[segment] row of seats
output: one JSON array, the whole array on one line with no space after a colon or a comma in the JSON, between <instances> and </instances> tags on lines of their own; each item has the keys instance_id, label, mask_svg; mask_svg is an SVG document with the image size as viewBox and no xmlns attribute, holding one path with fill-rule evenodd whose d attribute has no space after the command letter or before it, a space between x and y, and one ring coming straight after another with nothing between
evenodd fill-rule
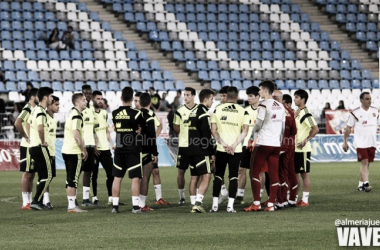
<instances>
[{"instance_id":1,"label":"row of seats","mask_svg":"<svg viewBox=\"0 0 380 250\"><path fill-rule=\"evenodd\" d=\"M85 81L103 80L101 81L110 80L146 80L150 81L159 80L174 80L170 72L166 71L152 71L154 72L146 71L117 71L113 70L107 71L65 71L61 72L57 70L50 71L44 70L37 73L36 71L19 71L15 72L11 71L5 71L5 78L11 81L29 81L27 80L36 81L52 80L69 81L75 80L78 81Z\"/></svg>"},{"instance_id":2,"label":"row of seats","mask_svg":"<svg viewBox=\"0 0 380 250\"><path fill-rule=\"evenodd\" d=\"M202 81L223 80L264 79L268 80L275 79L304 80L313 79L315 80L320 79L322 80L333 79L340 80L338 79L347 80L372 80L373 78L368 70L362 72L358 70L351 70L353 71L343 70L339 71L335 70L318 70L320 71L312 70L286 70L268 69L262 70L254 70L250 71L246 70L241 72L237 71L208 71L202 70L198 71L198 78Z\"/></svg>"},{"instance_id":3,"label":"row of seats","mask_svg":"<svg viewBox=\"0 0 380 250\"><path fill-rule=\"evenodd\" d=\"M314 80L303 81L305 80L275 80L276 85L280 89L348 89L353 88L355 89L360 88L379 88L379 80L362 80L364 81L356 80L352 80L351 82L347 80L343 80L339 81L337 80L329 80L331 81L323 80L318 81ZM244 90L252 86L258 86L261 81L254 81L246 80L242 81L236 80L231 81L229 80L225 80L221 81L213 80L211 83L211 88L218 91L221 87L228 86L234 86L240 90Z\"/></svg>"},{"instance_id":4,"label":"row of seats","mask_svg":"<svg viewBox=\"0 0 380 250\"><path fill-rule=\"evenodd\" d=\"M81 91L82 85L86 84L91 86L93 90L108 91L121 91L125 87L132 87L136 91L147 91L151 87L153 87L159 91L169 91L184 90L185 87L183 82L179 81L175 82L171 81L145 81L141 82L137 81L119 81L108 81L110 82L102 81L95 82L93 81L86 81L88 82L78 81L74 82L68 81L63 82L55 81L51 82L43 81L39 84L38 82L33 82L34 87L40 88L41 87L50 87L54 89L54 91ZM0 92L7 93L5 92L24 90L26 89L26 82L15 82L9 81L5 83L0 82Z\"/></svg>"}]
</instances>

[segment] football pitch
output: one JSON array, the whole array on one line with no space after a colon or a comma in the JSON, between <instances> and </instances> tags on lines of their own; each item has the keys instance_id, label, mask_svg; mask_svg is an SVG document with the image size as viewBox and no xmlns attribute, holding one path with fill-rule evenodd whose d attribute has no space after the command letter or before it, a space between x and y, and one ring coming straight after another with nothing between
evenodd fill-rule
<instances>
[{"instance_id":1,"label":"football pitch","mask_svg":"<svg viewBox=\"0 0 380 250\"><path fill-rule=\"evenodd\" d=\"M312 185L308 207L291 208L273 212L259 212L245 213L242 209L250 204L252 199L250 185L246 185L245 205L235 205L236 214L225 213L226 204L220 205L218 213L191 214L188 193L189 173L186 173L186 205L178 205L178 194L176 180L177 172L175 168L160 168L163 195L172 205L160 206L154 204L155 193L151 184L146 204L156 210L145 214L131 214L130 179L125 179L122 184L121 202L127 202L127 206L120 206L120 214L111 214L111 207L107 205L107 196L104 171L100 170L98 179L100 206L95 208L89 208L88 213L67 213L67 200L65 192L65 171L59 170L50 187L50 199L55 208L51 211L21 211L22 201L20 187L21 173L16 171L8 172L0 172L0 212L1 216L0 237L0 249L143 249L332 249L339 248L335 220L347 218L351 220L372 219L379 219L379 199L380 187L378 162L371 164L370 181L373 189L369 194L356 191L359 174L359 163L312 163L311 181ZM209 212L212 202L212 181L203 203ZM82 199L82 189L80 185L77 197L80 204ZM261 201L266 200L266 194Z\"/></svg>"}]
</instances>

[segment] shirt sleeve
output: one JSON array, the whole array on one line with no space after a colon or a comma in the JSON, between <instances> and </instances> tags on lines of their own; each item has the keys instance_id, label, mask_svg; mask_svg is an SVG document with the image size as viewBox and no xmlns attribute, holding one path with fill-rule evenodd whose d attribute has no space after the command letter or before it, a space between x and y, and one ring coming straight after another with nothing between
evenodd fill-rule
<instances>
[{"instance_id":1,"label":"shirt sleeve","mask_svg":"<svg viewBox=\"0 0 380 250\"><path fill-rule=\"evenodd\" d=\"M47 118L45 113L41 112L39 112L36 117L36 122L37 126L42 125L46 126L47 124Z\"/></svg>"},{"instance_id":2,"label":"shirt sleeve","mask_svg":"<svg viewBox=\"0 0 380 250\"><path fill-rule=\"evenodd\" d=\"M216 112L218 111L215 110L211 117L211 123L217 123L218 121L218 120Z\"/></svg>"},{"instance_id":3,"label":"shirt sleeve","mask_svg":"<svg viewBox=\"0 0 380 250\"><path fill-rule=\"evenodd\" d=\"M354 127L356 120L352 113L350 113L348 117L347 123L346 125L350 127Z\"/></svg>"},{"instance_id":4,"label":"shirt sleeve","mask_svg":"<svg viewBox=\"0 0 380 250\"><path fill-rule=\"evenodd\" d=\"M248 112L249 111L244 110L243 123L243 125L250 125L253 120L252 118L251 120L252 116L251 118Z\"/></svg>"},{"instance_id":5,"label":"shirt sleeve","mask_svg":"<svg viewBox=\"0 0 380 250\"><path fill-rule=\"evenodd\" d=\"M256 120L259 119L263 121L264 121L266 113L266 107L262 105L259 105L257 113L257 117Z\"/></svg>"},{"instance_id":6,"label":"shirt sleeve","mask_svg":"<svg viewBox=\"0 0 380 250\"><path fill-rule=\"evenodd\" d=\"M157 116L154 114L154 124L157 128L158 127L162 124L161 123Z\"/></svg>"},{"instance_id":7,"label":"shirt sleeve","mask_svg":"<svg viewBox=\"0 0 380 250\"><path fill-rule=\"evenodd\" d=\"M181 115L177 110L174 116L173 124L178 125L180 125L182 119Z\"/></svg>"},{"instance_id":8,"label":"shirt sleeve","mask_svg":"<svg viewBox=\"0 0 380 250\"><path fill-rule=\"evenodd\" d=\"M377 123L379 127L380 125L380 111L378 109Z\"/></svg>"},{"instance_id":9,"label":"shirt sleeve","mask_svg":"<svg viewBox=\"0 0 380 250\"><path fill-rule=\"evenodd\" d=\"M158 154L156 139L155 124L154 118L152 117L151 117L146 120L147 125L147 135L149 139L150 141L151 139L150 149L151 147L150 152L155 156L159 155Z\"/></svg>"},{"instance_id":10,"label":"shirt sleeve","mask_svg":"<svg viewBox=\"0 0 380 250\"><path fill-rule=\"evenodd\" d=\"M212 138L210 126L210 116L207 111L200 115L199 118L199 127L201 134L201 139L207 139L207 145L204 145L204 143L202 143L202 146L205 150L206 148L210 157L211 156L215 154L215 151L214 146L212 142Z\"/></svg>"},{"instance_id":11,"label":"shirt sleeve","mask_svg":"<svg viewBox=\"0 0 380 250\"><path fill-rule=\"evenodd\" d=\"M75 130L79 130L83 127L82 126L83 121L81 116L79 115L75 115L77 116L73 116L72 119L71 129L74 131Z\"/></svg>"},{"instance_id":12,"label":"shirt sleeve","mask_svg":"<svg viewBox=\"0 0 380 250\"><path fill-rule=\"evenodd\" d=\"M311 115L307 117L304 122L305 122L306 125L311 128L312 127L316 126L317 124L313 116Z\"/></svg>"},{"instance_id":13,"label":"shirt sleeve","mask_svg":"<svg viewBox=\"0 0 380 250\"><path fill-rule=\"evenodd\" d=\"M23 108L21 112L18 117L19 118L20 118L24 121L28 121L31 111L29 108Z\"/></svg>"}]
</instances>

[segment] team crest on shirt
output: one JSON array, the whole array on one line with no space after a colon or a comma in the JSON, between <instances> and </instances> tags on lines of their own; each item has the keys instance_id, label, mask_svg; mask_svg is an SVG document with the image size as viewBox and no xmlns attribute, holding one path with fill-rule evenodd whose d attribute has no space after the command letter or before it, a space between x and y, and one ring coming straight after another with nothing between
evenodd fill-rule
<instances>
[{"instance_id":1,"label":"team crest on shirt","mask_svg":"<svg viewBox=\"0 0 380 250\"><path fill-rule=\"evenodd\" d=\"M372 113L374 118L375 116L376 118L376 113Z\"/></svg>"},{"instance_id":2,"label":"team crest on shirt","mask_svg":"<svg viewBox=\"0 0 380 250\"><path fill-rule=\"evenodd\" d=\"M363 121L362 124L362 125L366 125L368 122L367 121Z\"/></svg>"},{"instance_id":3,"label":"team crest on shirt","mask_svg":"<svg viewBox=\"0 0 380 250\"><path fill-rule=\"evenodd\" d=\"M222 116L220 120L227 120L227 116Z\"/></svg>"},{"instance_id":4,"label":"team crest on shirt","mask_svg":"<svg viewBox=\"0 0 380 250\"><path fill-rule=\"evenodd\" d=\"M276 119L276 114L273 114L271 118L272 119Z\"/></svg>"},{"instance_id":5,"label":"team crest on shirt","mask_svg":"<svg viewBox=\"0 0 380 250\"><path fill-rule=\"evenodd\" d=\"M116 128L121 128L121 123L116 123Z\"/></svg>"}]
</instances>

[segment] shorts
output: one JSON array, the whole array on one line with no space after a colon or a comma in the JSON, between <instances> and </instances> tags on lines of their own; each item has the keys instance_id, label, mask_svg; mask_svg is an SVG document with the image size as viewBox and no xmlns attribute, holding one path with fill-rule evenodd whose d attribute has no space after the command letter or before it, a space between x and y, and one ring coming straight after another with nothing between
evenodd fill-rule
<instances>
[{"instance_id":1,"label":"shorts","mask_svg":"<svg viewBox=\"0 0 380 250\"><path fill-rule=\"evenodd\" d=\"M294 159L295 171L297 174L302 173L309 173L310 171L310 162L311 152L295 152Z\"/></svg>"},{"instance_id":2,"label":"shorts","mask_svg":"<svg viewBox=\"0 0 380 250\"><path fill-rule=\"evenodd\" d=\"M29 152L29 148L27 147L20 146L20 171L22 172L35 173L36 171L34 167L34 161L31 157Z\"/></svg>"},{"instance_id":3,"label":"shorts","mask_svg":"<svg viewBox=\"0 0 380 250\"><path fill-rule=\"evenodd\" d=\"M200 176L206 174L210 174L212 173L212 169L211 165L210 158L209 156L199 155L192 155L190 161L190 168L191 176Z\"/></svg>"},{"instance_id":4,"label":"shorts","mask_svg":"<svg viewBox=\"0 0 380 250\"><path fill-rule=\"evenodd\" d=\"M183 147L182 148L180 147L178 152L177 159L177 163L176 167L182 170L187 170L190 164L190 159L188 151L188 149Z\"/></svg>"},{"instance_id":5,"label":"shorts","mask_svg":"<svg viewBox=\"0 0 380 250\"><path fill-rule=\"evenodd\" d=\"M251 152L251 151L244 146L242 149L241 159L240 166L242 168L250 169Z\"/></svg>"},{"instance_id":6,"label":"shorts","mask_svg":"<svg viewBox=\"0 0 380 250\"><path fill-rule=\"evenodd\" d=\"M87 154L88 152L88 156L85 162L84 160L83 162L81 171L86 172L92 172L94 168L95 164L95 147L91 146L87 146L86 148Z\"/></svg>"},{"instance_id":7,"label":"shorts","mask_svg":"<svg viewBox=\"0 0 380 250\"><path fill-rule=\"evenodd\" d=\"M63 158L65 163L66 171L66 186L72 187L73 188L77 188L78 186L79 178L81 171L82 162L82 158L81 154L66 154L62 153Z\"/></svg>"},{"instance_id":8,"label":"shorts","mask_svg":"<svg viewBox=\"0 0 380 250\"><path fill-rule=\"evenodd\" d=\"M147 154L142 154L142 166L144 166L152 162L153 160L154 162L154 155L153 155L149 153Z\"/></svg>"},{"instance_id":9,"label":"shorts","mask_svg":"<svg viewBox=\"0 0 380 250\"><path fill-rule=\"evenodd\" d=\"M368 162L373 162L375 157L376 148L375 147L371 147L369 148L358 148L356 149L357 153L357 158L359 162L363 160L368 159Z\"/></svg>"},{"instance_id":10,"label":"shorts","mask_svg":"<svg viewBox=\"0 0 380 250\"><path fill-rule=\"evenodd\" d=\"M50 156L51 164L52 173L52 177L56 177L56 169L55 156Z\"/></svg>"},{"instance_id":11,"label":"shorts","mask_svg":"<svg viewBox=\"0 0 380 250\"><path fill-rule=\"evenodd\" d=\"M112 174L116 177L123 178L125 175L126 171L128 171L129 177L130 179L137 178L142 178L142 154L140 153L115 153L114 156L114 164Z\"/></svg>"},{"instance_id":12,"label":"shorts","mask_svg":"<svg viewBox=\"0 0 380 250\"><path fill-rule=\"evenodd\" d=\"M247 169L249 169L254 166L254 160L259 147L255 147L253 152L251 153L250 162L249 166L251 166ZM260 174L262 172L268 172L268 164L266 160L262 165L260 170Z\"/></svg>"},{"instance_id":13,"label":"shorts","mask_svg":"<svg viewBox=\"0 0 380 250\"><path fill-rule=\"evenodd\" d=\"M158 169L158 163L156 163L153 165L153 169Z\"/></svg>"}]
</instances>

